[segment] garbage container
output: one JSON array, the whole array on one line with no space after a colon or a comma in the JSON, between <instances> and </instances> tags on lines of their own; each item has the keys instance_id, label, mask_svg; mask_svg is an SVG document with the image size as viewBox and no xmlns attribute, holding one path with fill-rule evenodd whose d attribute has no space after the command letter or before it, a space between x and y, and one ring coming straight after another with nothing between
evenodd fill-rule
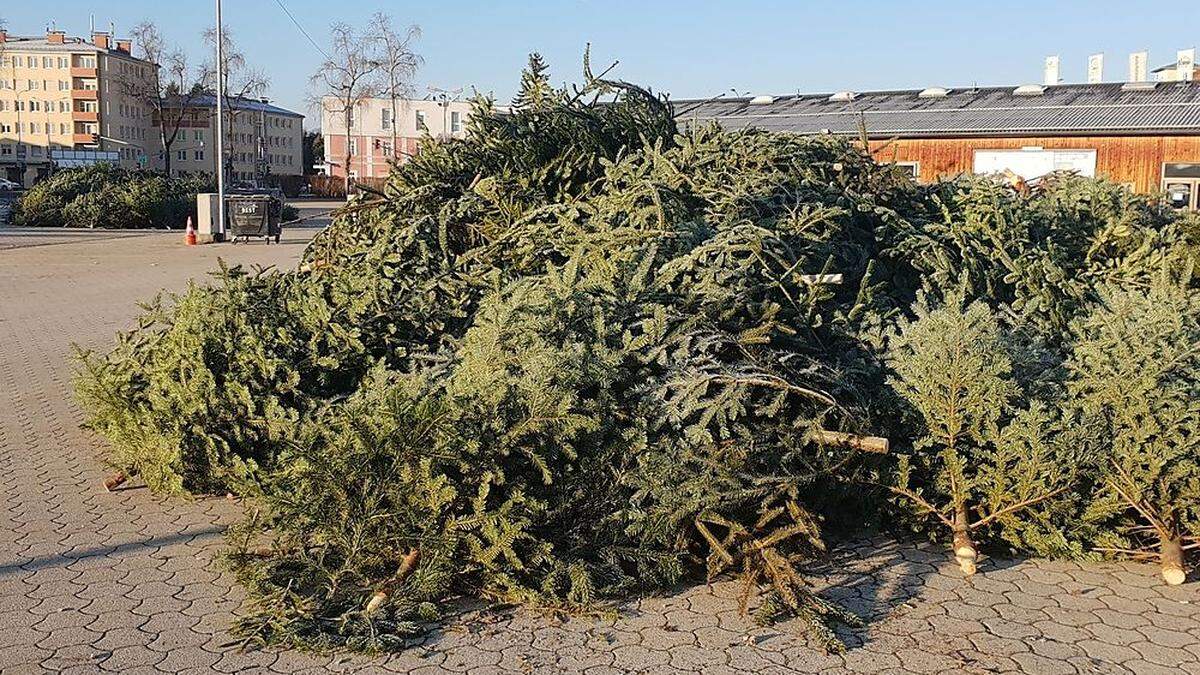
<instances>
[{"instance_id":1,"label":"garbage container","mask_svg":"<svg viewBox=\"0 0 1200 675\"><path fill-rule=\"evenodd\" d=\"M269 244L272 236L278 244L281 235L280 218L281 209L276 206L274 198L269 195L254 194L228 196L226 200L226 215L229 226L227 230L232 241L236 243L240 237L249 242L249 238L264 237Z\"/></svg>"}]
</instances>

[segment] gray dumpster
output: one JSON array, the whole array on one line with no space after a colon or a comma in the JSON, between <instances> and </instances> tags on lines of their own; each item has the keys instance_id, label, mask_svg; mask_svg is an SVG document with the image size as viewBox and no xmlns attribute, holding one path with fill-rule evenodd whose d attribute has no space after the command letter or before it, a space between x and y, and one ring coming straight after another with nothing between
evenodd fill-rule
<instances>
[{"instance_id":1,"label":"gray dumpster","mask_svg":"<svg viewBox=\"0 0 1200 675\"><path fill-rule=\"evenodd\" d=\"M227 230L230 240L236 243L239 238L247 240L263 236L269 244L272 236L277 244L281 233L280 218L281 210L275 206L275 199L269 195L254 194L232 195L226 198L226 217L229 225Z\"/></svg>"}]
</instances>

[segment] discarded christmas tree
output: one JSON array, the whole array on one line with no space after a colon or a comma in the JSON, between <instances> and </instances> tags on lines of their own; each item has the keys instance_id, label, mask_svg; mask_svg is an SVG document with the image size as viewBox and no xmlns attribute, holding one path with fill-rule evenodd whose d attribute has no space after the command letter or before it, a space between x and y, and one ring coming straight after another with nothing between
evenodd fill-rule
<instances>
[{"instance_id":1,"label":"discarded christmas tree","mask_svg":"<svg viewBox=\"0 0 1200 675\"><path fill-rule=\"evenodd\" d=\"M1055 414L1065 326L1092 303L1096 278L1142 283L1148 265L1181 259L1173 216L1121 196L1104 183L1059 181L1032 196L981 180L917 186L842 139L677 126L671 103L645 89L586 71L582 88L553 88L543 62L534 57L513 110L497 115L489 100L476 100L465 138L431 140L392 173L380 195L348 207L311 242L297 271L221 269L211 283L159 299L108 354L84 353L77 390L91 426L111 442L113 468L162 492L235 492L247 498L247 519L236 529L230 561L250 593L240 630L249 642L370 651L401 648L459 597L585 613L638 592L663 590L682 580L734 575L743 582L742 608L763 622L796 617L821 647L841 649L835 627L862 623L805 585L803 564L825 548L822 531L840 525L857 533L885 505L853 486L878 477L890 442L908 452L891 487L951 533L965 569L973 569L977 544L1004 543L1019 551L1067 555L1082 546L1057 529L1067 511L1056 497L1084 461L1068 452L1071 423ZM967 299L935 310L919 303L916 319L891 332L924 281L966 282ZM1032 386L1024 375L1041 370L1054 374ZM890 353L896 389L885 385Z\"/></svg>"},{"instance_id":2,"label":"discarded christmas tree","mask_svg":"<svg viewBox=\"0 0 1200 675\"><path fill-rule=\"evenodd\" d=\"M636 86L588 75L583 90L572 93L552 87L537 58L523 80L520 105L504 116L479 101L466 138L428 144L392 175L383 198L351 207L311 242L299 272L222 271L214 288L194 288L158 306L105 357L86 353L78 390L96 429L112 440L114 467L166 491L235 491L252 504L230 559L250 591L252 610L239 625L250 641L373 651L397 648L448 600L461 594L583 613L636 590L660 589L684 579L736 574L744 583L743 609L765 622L796 616L824 649L842 648L832 627L861 621L815 594L801 576L802 563L823 550L816 484L853 460L871 423L868 390L880 374L856 327L872 315L871 256L883 217L899 217L912 202L915 187L839 139L677 129L670 103Z\"/></svg>"},{"instance_id":3,"label":"discarded christmas tree","mask_svg":"<svg viewBox=\"0 0 1200 675\"><path fill-rule=\"evenodd\" d=\"M1200 546L1200 397L1200 292L1163 274L1149 290L1108 290L1102 303L1078 326L1078 339L1069 364L1072 375L1071 388L1085 421L1105 443L1109 453L1102 493L1089 510L1087 519L1112 525L1109 534L1101 539L1099 548L1105 552L1147 560L1157 558L1164 581L1175 586L1186 579L1185 551Z\"/></svg>"},{"instance_id":4,"label":"discarded christmas tree","mask_svg":"<svg viewBox=\"0 0 1200 675\"><path fill-rule=\"evenodd\" d=\"M895 482L887 487L927 517L932 516L950 533L955 558L964 575L975 574L978 555L977 534L989 527L1013 526L1030 509L1068 489L1072 466L1063 462L1050 431L1050 416L1045 407L1036 403L1024 410L1017 407L1022 388L1013 380L1012 360L1006 348L1004 333L994 313L980 301L964 307L961 294L952 294L941 307L930 307L922 296L914 307L915 320L902 320L890 343L890 365L896 375L888 381L912 408L918 433L910 455L901 455Z\"/></svg>"}]
</instances>

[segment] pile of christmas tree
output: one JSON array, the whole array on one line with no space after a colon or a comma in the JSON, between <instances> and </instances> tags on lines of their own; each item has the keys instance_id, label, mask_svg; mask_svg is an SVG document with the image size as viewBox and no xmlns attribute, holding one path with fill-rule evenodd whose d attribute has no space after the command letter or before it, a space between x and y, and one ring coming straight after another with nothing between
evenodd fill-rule
<instances>
[{"instance_id":1,"label":"pile of christmas tree","mask_svg":"<svg viewBox=\"0 0 1200 675\"><path fill-rule=\"evenodd\" d=\"M160 491L234 492L246 498L247 516L231 535L233 565L250 591L251 611L239 626L251 640L321 648L392 649L429 627L449 598L467 596L581 612L628 594L666 588L682 579L737 575L744 581L743 605L763 621L795 616L825 648L840 648L833 626L859 619L810 592L799 566L825 548L822 530L861 531L865 523L946 532L965 571L974 571L978 547L1053 555L1158 554L1179 568L1200 520L1196 417L1200 301L1189 281L1189 223L1105 183L1061 177L1025 192L981 180L919 186L840 139L676 127L672 105L645 89L587 74L582 90L555 90L534 58L511 114L498 115L480 100L466 139L431 142L391 176L385 195L353 206L312 242L297 272L222 269L215 283L157 300L110 354L82 354L78 390L93 426L111 442L113 465Z\"/></svg>"}]
</instances>

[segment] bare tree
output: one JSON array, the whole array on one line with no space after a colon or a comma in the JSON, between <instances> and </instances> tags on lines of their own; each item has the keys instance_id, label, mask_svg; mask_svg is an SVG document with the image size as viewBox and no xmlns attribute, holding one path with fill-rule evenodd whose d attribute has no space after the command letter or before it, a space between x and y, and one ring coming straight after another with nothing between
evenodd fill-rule
<instances>
[{"instance_id":1,"label":"bare tree","mask_svg":"<svg viewBox=\"0 0 1200 675\"><path fill-rule=\"evenodd\" d=\"M392 159L396 158L398 151L398 101L408 97L412 94L412 80L423 59L412 50L412 45L421 35L420 28L414 24L401 31L396 28L391 17L381 11L373 16L368 31L374 38L379 66L379 88L380 95L387 98L390 104L391 126L391 147Z\"/></svg>"},{"instance_id":2,"label":"bare tree","mask_svg":"<svg viewBox=\"0 0 1200 675\"><path fill-rule=\"evenodd\" d=\"M351 147L351 139L355 111L365 100L379 95L378 76L381 70L381 63L374 47L374 42L347 24L338 22L331 25L331 51L310 80L323 111L341 116L344 122L346 139L344 156L345 186L348 195L351 187L350 163L354 153Z\"/></svg>"},{"instance_id":3,"label":"bare tree","mask_svg":"<svg viewBox=\"0 0 1200 675\"><path fill-rule=\"evenodd\" d=\"M121 73L118 77L118 84L123 92L148 106L157 125L166 175L171 175L172 148L179 138L193 101L202 91L197 81L189 79L189 70L185 54L181 49L168 47L157 26L149 21L142 21L131 30L131 37L136 47L135 56L152 64L148 73L132 72Z\"/></svg>"},{"instance_id":4,"label":"bare tree","mask_svg":"<svg viewBox=\"0 0 1200 675\"><path fill-rule=\"evenodd\" d=\"M225 118L224 131L225 139L224 148L226 156L222 158L228 176L231 172L236 140L235 123L246 110L246 103L261 96L267 89L269 82L265 75L249 67L243 53L236 47L231 30L227 26L222 29L223 40L220 70L224 84L223 106ZM206 89L216 93L218 66L215 62L217 32L215 26L204 30L203 39L209 48L210 60L206 62L201 72L201 81ZM256 158L261 154L261 138L256 138L252 149Z\"/></svg>"}]
</instances>

